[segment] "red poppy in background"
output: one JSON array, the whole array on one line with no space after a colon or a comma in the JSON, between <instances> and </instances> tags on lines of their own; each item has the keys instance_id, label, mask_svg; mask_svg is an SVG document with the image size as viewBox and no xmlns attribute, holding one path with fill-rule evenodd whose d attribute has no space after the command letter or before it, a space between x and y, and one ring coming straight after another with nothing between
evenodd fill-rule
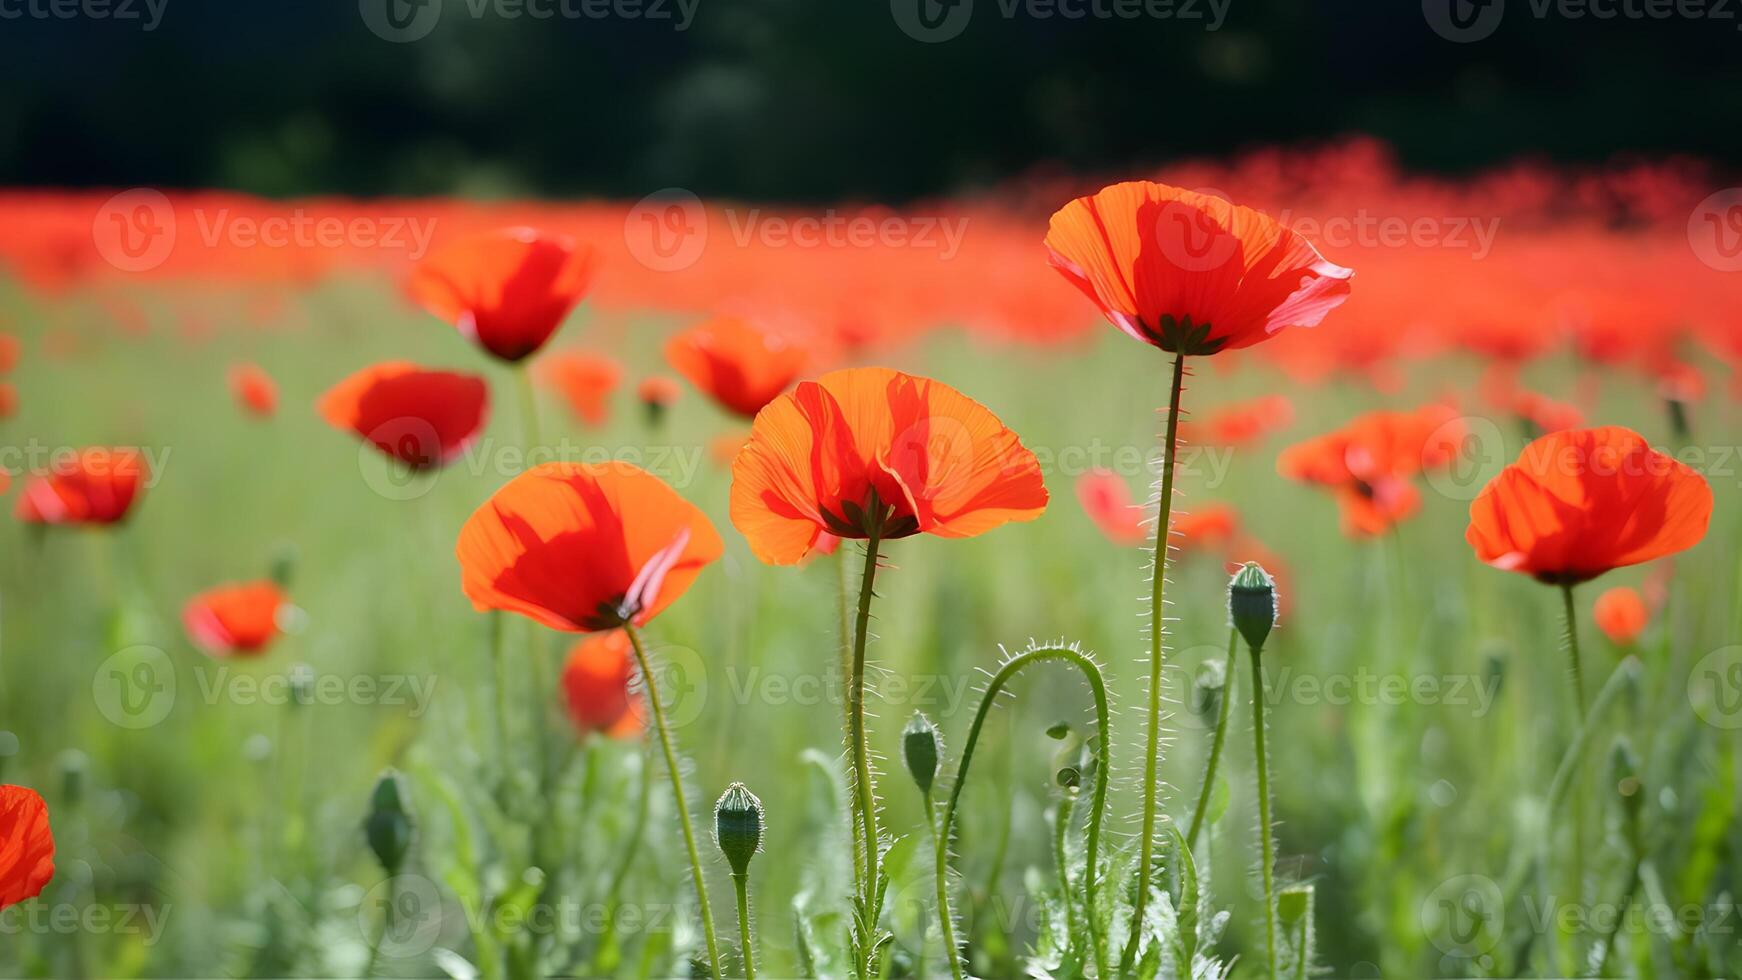
<instances>
[{"instance_id":1,"label":"red poppy in background","mask_svg":"<svg viewBox=\"0 0 1742 980\"><path fill-rule=\"evenodd\" d=\"M1220 502L1213 502L1176 516L1173 522L1172 544L1182 553L1211 550L1224 550L1239 534L1240 525L1238 513L1232 505Z\"/></svg>"},{"instance_id":2,"label":"red poppy in background","mask_svg":"<svg viewBox=\"0 0 1742 980\"><path fill-rule=\"evenodd\" d=\"M1210 412L1200 421L1181 420L1180 437L1182 442L1208 445L1237 447L1251 444L1291 424L1294 419L1293 404L1284 395L1269 395L1247 401L1225 405Z\"/></svg>"},{"instance_id":3,"label":"red poppy in background","mask_svg":"<svg viewBox=\"0 0 1742 980\"><path fill-rule=\"evenodd\" d=\"M1052 263L1124 333L1172 353L1202 355L1251 346L1289 326L1313 327L1349 295L1352 271L1327 261L1304 238L1263 213L1216 197L1145 180L1113 184L1095 194L1071 201L1052 216L1045 242Z\"/></svg>"},{"instance_id":4,"label":"red poppy in background","mask_svg":"<svg viewBox=\"0 0 1742 980\"><path fill-rule=\"evenodd\" d=\"M1278 457L1277 468L1280 475L1328 489L1337 502L1344 532L1353 536L1377 536L1419 511L1420 495L1410 477L1449 464L1456 456L1465 431L1452 409L1441 405L1430 405L1411 411L1378 411L1361 414L1341 428L1287 447Z\"/></svg>"},{"instance_id":5,"label":"red poppy in background","mask_svg":"<svg viewBox=\"0 0 1742 980\"><path fill-rule=\"evenodd\" d=\"M655 375L644 378L637 386L637 398L646 405L663 407L675 402L681 392L677 382L670 378L662 375Z\"/></svg>"},{"instance_id":6,"label":"red poppy in background","mask_svg":"<svg viewBox=\"0 0 1742 980\"><path fill-rule=\"evenodd\" d=\"M1539 393L1527 390L1519 390L1513 397L1510 407L1515 414L1529 423L1535 432L1545 434L1578 428L1584 424L1584 413L1575 405L1553 399Z\"/></svg>"},{"instance_id":7,"label":"red poppy in background","mask_svg":"<svg viewBox=\"0 0 1742 980\"><path fill-rule=\"evenodd\" d=\"M63 525L112 525L124 520L141 495L148 475L144 459L138 451L125 448L87 448L72 454L57 457L46 471L34 474L25 483L15 507L15 518L28 523Z\"/></svg>"},{"instance_id":8,"label":"red poppy in background","mask_svg":"<svg viewBox=\"0 0 1742 980\"><path fill-rule=\"evenodd\" d=\"M251 656L261 654L278 634L278 612L289 600L274 582L262 581L224 585L200 593L189 600L183 608L183 624L191 640L204 651L215 656Z\"/></svg>"},{"instance_id":9,"label":"red poppy in background","mask_svg":"<svg viewBox=\"0 0 1742 980\"><path fill-rule=\"evenodd\" d=\"M1122 546L1140 546L1148 540L1149 532L1145 523L1145 510L1133 502L1131 492L1125 480L1108 470L1096 468L1084 472L1075 483L1079 502L1093 523L1112 543Z\"/></svg>"},{"instance_id":10,"label":"red poppy in background","mask_svg":"<svg viewBox=\"0 0 1742 980\"><path fill-rule=\"evenodd\" d=\"M884 368L856 368L833 371L778 398L756 416L749 439L734 461L730 514L758 558L771 565L795 564L813 550L823 534L856 539L893 539L924 532L950 538L976 536L1008 522L1032 520L1044 511L1048 498L1037 459L989 410L944 384Z\"/></svg>"},{"instance_id":11,"label":"red poppy in background","mask_svg":"<svg viewBox=\"0 0 1742 980\"><path fill-rule=\"evenodd\" d=\"M20 343L16 337L10 334L0 333L0 374L8 373L15 368L19 359L21 347Z\"/></svg>"},{"instance_id":12,"label":"red poppy in background","mask_svg":"<svg viewBox=\"0 0 1742 980\"><path fill-rule=\"evenodd\" d=\"M456 551L462 570L462 588L479 611L494 609L518 613L554 629L576 632L602 631L627 624L639 625L652 618L684 592L704 566L720 557L724 545L707 518L657 477L628 463L600 464L548 463L516 476L479 507L460 530Z\"/></svg>"},{"instance_id":13,"label":"red poppy in background","mask_svg":"<svg viewBox=\"0 0 1742 980\"><path fill-rule=\"evenodd\" d=\"M632 648L626 633L620 629L582 638L572 646L565 662L561 679L567 711L571 720L582 735L598 732L617 739L638 735L643 727L640 700L629 690L635 671Z\"/></svg>"},{"instance_id":14,"label":"red poppy in background","mask_svg":"<svg viewBox=\"0 0 1742 980\"><path fill-rule=\"evenodd\" d=\"M321 415L332 427L354 433L389 457L418 470L438 467L461 453L482 428L487 415L488 390L483 378L455 372L426 370L408 362L386 362L358 371L329 390L316 404Z\"/></svg>"},{"instance_id":15,"label":"red poppy in background","mask_svg":"<svg viewBox=\"0 0 1742 980\"><path fill-rule=\"evenodd\" d=\"M670 338L663 349L668 364L725 409L746 417L753 417L797 379L808 359L805 350L788 342L778 334L736 317L716 317Z\"/></svg>"},{"instance_id":16,"label":"red poppy in background","mask_svg":"<svg viewBox=\"0 0 1742 980\"><path fill-rule=\"evenodd\" d=\"M14 785L0 785L0 910L37 896L53 877L55 846L45 802L33 789Z\"/></svg>"},{"instance_id":17,"label":"red poppy in background","mask_svg":"<svg viewBox=\"0 0 1742 980\"><path fill-rule=\"evenodd\" d=\"M620 383L622 369L616 361L606 356L577 351L560 351L547 356L539 365L539 374L545 382L562 394L576 416L587 425L600 426L609 418L609 399Z\"/></svg>"},{"instance_id":18,"label":"red poppy in background","mask_svg":"<svg viewBox=\"0 0 1742 980\"><path fill-rule=\"evenodd\" d=\"M18 405L18 397L16 387L10 383L0 382L0 420L11 418L16 414Z\"/></svg>"},{"instance_id":19,"label":"red poppy in background","mask_svg":"<svg viewBox=\"0 0 1742 980\"><path fill-rule=\"evenodd\" d=\"M1649 610L1638 592L1628 587L1617 587L1604 591L1597 599L1593 607L1593 618L1597 626L1618 646L1627 646L1633 643L1649 622Z\"/></svg>"},{"instance_id":20,"label":"red poppy in background","mask_svg":"<svg viewBox=\"0 0 1742 980\"><path fill-rule=\"evenodd\" d=\"M537 351L558 328L590 287L598 264L597 251L563 236L517 226L466 239L434 252L416 265L407 286L412 297L432 313L451 324L491 354L508 362L518 361Z\"/></svg>"},{"instance_id":21,"label":"red poppy in background","mask_svg":"<svg viewBox=\"0 0 1742 980\"><path fill-rule=\"evenodd\" d=\"M278 389L274 379L262 368L250 362L232 366L228 376L229 385L234 398L245 412L261 417L270 417L275 413L278 400Z\"/></svg>"},{"instance_id":22,"label":"red poppy in background","mask_svg":"<svg viewBox=\"0 0 1742 980\"><path fill-rule=\"evenodd\" d=\"M1545 583L1571 585L1591 579L1614 568L1641 563L1685 550L1703 539L1712 513L1713 495L1704 478L1687 466L1651 448L1641 435L1620 426L1557 432L1535 440L1479 493L1472 506L1466 537L1480 560L1496 567L1531 575Z\"/></svg>"}]
</instances>

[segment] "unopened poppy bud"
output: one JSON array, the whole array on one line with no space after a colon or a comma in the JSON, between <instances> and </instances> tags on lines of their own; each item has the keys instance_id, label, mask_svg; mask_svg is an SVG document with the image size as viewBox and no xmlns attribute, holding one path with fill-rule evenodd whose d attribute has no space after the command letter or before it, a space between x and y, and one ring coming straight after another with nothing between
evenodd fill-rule
<instances>
[{"instance_id":1,"label":"unopened poppy bud","mask_svg":"<svg viewBox=\"0 0 1742 980\"><path fill-rule=\"evenodd\" d=\"M734 875L741 876L746 874L750 860L760 848L763 832L763 809L759 800L741 783L732 783L715 805L716 843L729 862Z\"/></svg>"},{"instance_id":2,"label":"unopened poppy bud","mask_svg":"<svg viewBox=\"0 0 1742 980\"><path fill-rule=\"evenodd\" d=\"M1229 612L1233 624L1254 651L1261 649L1276 621L1277 609L1274 581L1257 562L1247 562L1232 578L1229 588Z\"/></svg>"},{"instance_id":3,"label":"unopened poppy bud","mask_svg":"<svg viewBox=\"0 0 1742 980\"><path fill-rule=\"evenodd\" d=\"M929 796L934 782L940 756L941 738L935 726L923 713L916 711L903 730L903 755L908 771L923 794Z\"/></svg>"},{"instance_id":4,"label":"unopened poppy bud","mask_svg":"<svg viewBox=\"0 0 1742 980\"><path fill-rule=\"evenodd\" d=\"M404 805L404 796L398 774L390 768L380 776L372 793L370 809L364 825L365 835L368 845L385 871L390 875L397 874L409 849L413 831L413 824Z\"/></svg>"}]
</instances>

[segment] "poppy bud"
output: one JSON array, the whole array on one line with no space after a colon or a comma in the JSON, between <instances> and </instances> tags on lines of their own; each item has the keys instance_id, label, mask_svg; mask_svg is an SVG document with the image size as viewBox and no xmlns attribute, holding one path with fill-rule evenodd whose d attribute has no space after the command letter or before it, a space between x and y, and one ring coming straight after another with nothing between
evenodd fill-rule
<instances>
[{"instance_id":1,"label":"poppy bud","mask_svg":"<svg viewBox=\"0 0 1742 980\"><path fill-rule=\"evenodd\" d=\"M404 798L398 774L389 768L379 777L372 794L370 811L365 821L364 827L367 843L383 868L390 875L397 875L411 842L413 827L411 819L404 806Z\"/></svg>"},{"instance_id":2,"label":"poppy bud","mask_svg":"<svg viewBox=\"0 0 1742 980\"><path fill-rule=\"evenodd\" d=\"M1257 562L1247 562L1232 578L1229 588L1229 609L1231 621L1253 650L1260 650L1276 621L1277 604L1273 580Z\"/></svg>"},{"instance_id":3,"label":"poppy bud","mask_svg":"<svg viewBox=\"0 0 1742 980\"><path fill-rule=\"evenodd\" d=\"M741 783L732 783L716 803L715 813L717 845L726 857L735 876L746 875L750 860L760 848L763 831L763 809L759 800Z\"/></svg>"},{"instance_id":4,"label":"poppy bud","mask_svg":"<svg viewBox=\"0 0 1742 980\"><path fill-rule=\"evenodd\" d=\"M923 794L929 796L938 766L941 746L941 738L933 723L922 713L916 711L903 730L903 754L908 771Z\"/></svg>"}]
</instances>

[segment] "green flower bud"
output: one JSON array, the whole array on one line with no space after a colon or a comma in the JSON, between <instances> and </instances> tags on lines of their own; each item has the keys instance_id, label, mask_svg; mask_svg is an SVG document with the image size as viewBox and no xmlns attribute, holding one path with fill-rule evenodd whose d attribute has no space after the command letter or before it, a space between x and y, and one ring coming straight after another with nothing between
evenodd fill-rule
<instances>
[{"instance_id":1,"label":"green flower bud","mask_svg":"<svg viewBox=\"0 0 1742 980\"><path fill-rule=\"evenodd\" d=\"M389 768L379 778L372 792L370 810L364 822L364 830L367 843L384 870L390 875L397 874L409 849L413 833L413 824L404 804L404 795L398 774Z\"/></svg>"},{"instance_id":2,"label":"green flower bud","mask_svg":"<svg viewBox=\"0 0 1742 980\"><path fill-rule=\"evenodd\" d=\"M759 800L741 783L732 783L715 805L716 843L726 857L734 875L746 875L750 860L760 848L763 832L763 809Z\"/></svg>"},{"instance_id":3,"label":"green flower bud","mask_svg":"<svg viewBox=\"0 0 1742 980\"><path fill-rule=\"evenodd\" d=\"M903 754L908 771L923 794L930 794L938 767L941 750L941 737L933 723L922 713L917 711L903 729Z\"/></svg>"},{"instance_id":4,"label":"green flower bud","mask_svg":"<svg viewBox=\"0 0 1742 980\"><path fill-rule=\"evenodd\" d=\"M1229 587L1229 612L1233 624L1254 651L1260 650L1276 621L1277 609L1274 581L1257 562L1247 562L1233 577Z\"/></svg>"}]
</instances>

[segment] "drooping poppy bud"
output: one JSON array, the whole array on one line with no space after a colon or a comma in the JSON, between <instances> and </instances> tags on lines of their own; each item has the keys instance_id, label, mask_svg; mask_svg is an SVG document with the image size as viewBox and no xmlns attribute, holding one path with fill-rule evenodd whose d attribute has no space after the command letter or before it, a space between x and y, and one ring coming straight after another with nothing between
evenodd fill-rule
<instances>
[{"instance_id":1,"label":"drooping poppy bud","mask_svg":"<svg viewBox=\"0 0 1742 980\"><path fill-rule=\"evenodd\" d=\"M908 771L923 794L929 796L935 777L941 752L941 737L934 724L921 712L916 711L903 730L903 755Z\"/></svg>"},{"instance_id":2,"label":"drooping poppy bud","mask_svg":"<svg viewBox=\"0 0 1742 980\"><path fill-rule=\"evenodd\" d=\"M1229 609L1231 621L1253 650L1260 650L1277 620L1277 602L1273 580L1257 562L1247 562L1233 577L1229 587Z\"/></svg>"},{"instance_id":3,"label":"drooping poppy bud","mask_svg":"<svg viewBox=\"0 0 1742 980\"><path fill-rule=\"evenodd\" d=\"M745 876L751 859L760 849L763 832L763 809L759 800L741 783L732 783L717 802L715 810L717 844L729 863L735 876Z\"/></svg>"},{"instance_id":4,"label":"drooping poppy bud","mask_svg":"<svg viewBox=\"0 0 1742 980\"><path fill-rule=\"evenodd\" d=\"M390 769L383 772L376 784L371 797L371 807L364 826L367 843L386 873L390 875L397 874L409 849L413 832L413 824L404 804L404 797L397 772Z\"/></svg>"}]
</instances>

